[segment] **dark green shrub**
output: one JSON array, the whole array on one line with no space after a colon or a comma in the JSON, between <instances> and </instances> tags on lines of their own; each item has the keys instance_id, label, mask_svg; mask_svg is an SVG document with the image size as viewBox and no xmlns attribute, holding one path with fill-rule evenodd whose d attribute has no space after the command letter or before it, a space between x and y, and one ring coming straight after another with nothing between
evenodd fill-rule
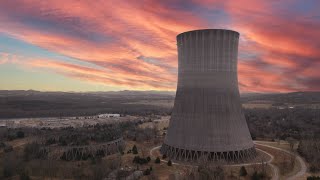
<instances>
[{"instance_id":1,"label":"dark green shrub","mask_svg":"<svg viewBox=\"0 0 320 180\"><path fill-rule=\"evenodd\" d=\"M7 134L7 140L9 141L11 141L17 138L16 137L14 134L9 134L8 136Z\"/></svg>"},{"instance_id":2,"label":"dark green shrub","mask_svg":"<svg viewBox=\"0 0 320 180\"><path fill-rule=\"evenodd\" d=\"M47 145L56 144L56 142L55 138L50 138L48 139L47 139L45 144Z\"/></svg>"},{"instance_id":3,"label":"dark green shrub","mask_svg":"<svg viewBox=\"0 0 320 180\"><path fill-rule=\"evenodd\" d=\"M132 153L134 154L138 154L138 150L135 144L132 149Z\"/></svg>"},{"instance_id":4,"label":"dark green shrub","mask_svg":"<svg viewBox=\"0 0 320 180\"><path fill-rule=\"evenodd\" d=\"M151 172L150 169L146 169L143 173L145 175L150 175Z\"/></svg>"},{"instance_id":5,"label":"dark green shrub","mask_svg":"<svg viewBox=\"0 0 320 180\"><path fill-rule=\"evenodd\" d=\"M133 163L140 164L140 165L145 164L147 164L149 162L146 158L142 158L138 156L135 156L133 160Z\"/></svg>"},{"instance_id":6,"label":"dark green shrub","mask_svg":"<svg viewBox=\"0 0 320 180\"><path fill-rule=\"evenodd\" d=\"M262 180L266 177L265 176L262 172L258 173L256 170L251 177L251 180Z\"/></svg>"},{"instance_id":7,"label":"dark green shrub","mask_svg":"<svg viewBox=\"0 0 320 180\"><path fill-rule=\"evenodd\" d=\"M308 175L307 180L320 180L320 176L309 176Z\"/></svg>"},{"instance_id":8,"label":"dark green shrub","mask_svg":"<svg viewBox=\"0 0 320 180\"><path fill-rule=\"evenodd\" d=\"M151 161L151 158L149 156L145 159L149 162Z\"/></svg>"},{"instance_id":9,"label":"dark green shrub","mask_svg":"<svg viewBox=\"0 0 320 180\"><path fill-rule=\"evenodd\" d=\"M246 168L243 166L240 168L239 175L242 176L246 176L247 174Z\"/></svg>"},{"instance_id":10,"label":"dark green shrub","mask_svg":"<svg viewBox=\"0 0 320 180\"><path fill-rule=\"evenodd\" d=\"M22 131L17 131L16 133L16 137L19 138L24 138L25 136L24 132Z\"/></svg>"},{"instance_id":11,"label":"dark green shrub","mask_svg":"<svg viewBox=\"0 0 320 180\"><path fill-rule=\"evenodd\" d=\"M163 154L162 159L166 159L167 157L167 155L165 154Z\"/></svg>"},{"instance_id":12,"label":"dark green shrub","mask_svg":"<svg viewBox=\"0 0 320 180\"><path fill-rule=\"evenodd\" d=\"M20 179L21 180L30 180L31 179L27 173L23 171L24 172L20 173L19 177Z\"/></svg>"},{"instance_id":13,"label":"dark green shrub","mask_svg":"<svg viewBox=\"0 0 320 180\"><path fill-rule=\"evenodd\" d=\"M155 161L156 164L159 164L160 162L160 158L158 156Z\"/></svg>"},{"instance_id":14,"label":"dark green shrub","mask_svg":"<svg viewBox=\"0 0 320 180\"><path fill-rule=\"evenodd\" d=\"M310 169L309 167L311 173L315 173L319 171L320 169L320 168L319 168L315 165L314 164L310 165Z\"/></svg>"}]
</instances>

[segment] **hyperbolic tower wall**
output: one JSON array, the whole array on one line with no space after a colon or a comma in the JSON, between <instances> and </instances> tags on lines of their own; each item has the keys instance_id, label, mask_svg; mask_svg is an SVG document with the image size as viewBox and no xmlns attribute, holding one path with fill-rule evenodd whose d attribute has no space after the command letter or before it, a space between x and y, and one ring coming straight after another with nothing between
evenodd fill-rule
<instances>
[{"instance_id":1,"label":"hyperbolic tower wall","mask_svg":"<svg viewBox=\"0 0 320 180\"><path fill-rule=\"evenodd\" d=\"M255 150L241 106L238 87L237 68L237 57L238 51L239 33L231 30L211 29L205 30L196 30L182 33L177 36L178 56L178 82L174 106L167 134L164 143L161 148L161 153L166 154L169 158L179 160L198 160L202 158L209 160L241 161L255 156Z\"/></svg>"}]
</instances>

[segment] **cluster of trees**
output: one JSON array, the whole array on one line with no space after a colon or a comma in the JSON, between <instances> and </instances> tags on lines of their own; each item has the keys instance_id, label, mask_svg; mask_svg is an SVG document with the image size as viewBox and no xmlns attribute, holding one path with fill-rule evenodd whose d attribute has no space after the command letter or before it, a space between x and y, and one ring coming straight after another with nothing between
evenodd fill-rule
<instances>
[{"instance_id":1,"label":"cluster of trees","mask_svg":"<svg viewBox=\"0 0 320 180\"><path fill-rule=\"evenodd\" d=\"M320 180L320 176L309 176L308 175L307 180Z\"/></svg>"},{"instance_id":2,"label":"cluster of trees","mask_svg":"<svg viewBox=\"0 0 320 180\"><path fill-rule=\"evenodd\" d=\"M138 149L136 145L133 145L133 147L127 151L127 154L131 153L135 154L138 154Z\"/></svg>"},{"instance_id":3,"label":"cluster of trees","mask_svg":"<svg viewBox=\"0 0 320 180\"><path fill-rule=\"evenodd\" d=\"M320 111L317 109L297 108L291 109L280 109L273 108L269 109L245 109L244 111L245 115L250 131L254 140L256 138L275 139L287 140L288 136L298 140L307 134L320 138ZM306 128L309 131L305 131Z\"/></svg>"},{"instance_id":4,"label":"cluster of trees","mask_svg":"<svg viewBox=\"0 0 320 180\"><path fill-rule=\"evenodd\" d=\"M13 91L9 92L0 92L0 116L2 118L33 117L44 117L79 116L87 116L105 113L107 108L108 112L109 113L130 114L135 115L158 114L168 114L171 110L171 106L167 107L145 104L139 104L134 102L144 101L142 100L149 101L168 100L172 102L174 98L174 95L145 92L120 92L88 93L76 93L54 92L40 92L34 91L16 92Z\"/></svg>"},{"instance_id":5,"label":"cluster of trees","mask_svg":"<svg viewBox=\"0 0 320 180\"><path fill-rule=\"evenodd\" d=\"M160 164L161 162L161 161L159 157L157 157L154 162L157 164ZM169 159L167 163L168 166L172 166L172 161ZM166 157L166 155L163 155L163 159L167 158Z\"/></svg>"},{"instance_id":6,"label":"cluster of trees","mask_svg":"<svg viewBox=\"0 0 320 180\"><path fill-rule=\"evenodd\" d=\"M13 149L14 148L10 145L6 143L2 142L0 142L0 151L2 148L4 152L7 153L12 151Z\"/></svg>"},{"instance_id":7,"label":"cluster of trees","mask_svg":"<svg viewBox=\"0 0 320 180\"><path fill-rule=\"evenodd\" d=\"M127 131L126 132L126 137L127 139L139 142L149 141L154 139L156 137L157 133L157 132L156 128L142 128L136 127L135 129L131 129Z\"/></svg>"},{"instance_id":8,"label":"cluster of trees","mask_svg":"<svg viewBox=\"0 0 320 180\"><path fill-rule=\"evenodd\" d=\"M266 178L266 174L262 172L254 171L254 172L251 177L251 180L262 180Z\"/></svg>"},{"instance_id":9,"label":"cluster of trees","mask_svg":"<svg viewBox=\"0 0 320 180\"><path fill-rule=\"evenodd\" d=\"M133 160L133 163L140 164L141 165L149 163L151 160L151 158L149 156L145 158L139 156L135 156Z\"/></svg>"},{"instance_id":10,"label":"cluster of trees","mask_svg":"<svg viewBox=\"0 0 320 180\"><path fill-rule=\"evenodd\" d=\"M121 156L111 156L110 158L117 157L110 162L108 157L108 162L113 164L117 162L117 167L105 169L102 169L101 163L106 161L100 158L107 155L106 152L101 149L97 149L94 154L90 154L78 148L72 148L66 151L61 155L59 160L52 160L48 158L49 154L47 150L51 150L55 151L54 147L55 147L64 141L61 140L66 140L66 145L68 146L79 140L79 137L73 135L78 133L84 137L88 136L93 137L97 136L90 136L97 131L98 135L104 132L117 131L121 130L115 130L114 126L108 125L99 125L97 126L93 126L75 129L70 127L68 128L56 129L54 130L45 128L33 131L34 135L39 137L46 136L47 138L44 143L37 143L37 142L26 144L22 152L14 150L3 155L4 158L0 158L0 171L3 176L0 175L0 179L4 177L12 177L21 174L21 179L28 179L30 175L37 177L45 177L87 179L102 179L108 177L109 173L116 172L116 177L125 177L133 173L129 170L120 170L121 163ZM152 175L152 167L141 171L141 175ZM121 125L124 130L136 127L135 123ZM80 161L83 160L91 160L91 163L83 162L74 162L72 168L69 163L62 162L64 161ZM138 146L133 146L130 153L138 154ZM13 153L15 158L14 160L5 160L7 156ZM151 157L146 157L145 160L149 162L151 161ZM6 147L6 143L0 143L0 146ZM29 137L30 133L31 132L27 131ZM139 158L137 162L142 161ZM58 138L60 137L68 137L66 138ZM1 133L0 131L0 136L3 137ZM99 143L99 140L95 142Z\"/></svg>"},{"instance_id":11,"label":"cluster of trees","mask_svg":"<svg viewBox=\"0 0 320 180\"><path fill-rule=\"evenodd\" d=\"M150 175L153 170L152 166L150 166L150 167L145 170L144 170L143 174L146 175Z\"/></svg>"},{"instance_id":12,"label":"cluster of trees","mask_svg":"<svg viewBox=\"0 0 320 180\"><path fill-rule=\"evenodd\" d=\"M29 143L25 145L24 150L24 160L29 161L35 159L46 159L48 155L48 151L40 144L36 142L32 142L34 143Z\"/></svg>"},{"instance_id":13,"label":"cluster of trees","mask_svg":"<svg viewBox=\"0 0 320 180\"><path fill-rule=\"evenodd\" d=\"M297 150L300 155L304 157L306 161L310 164L310 171L313 172L319 172L320 170L320 139L317 139L310 138L306 139L300 140L300 142Z\"/></svg>"},{"instance_id":14,"label":"cluster of trees","mask_svg":"<svg viewBox=\"0 0 320 180\"><path fill-rule=\"evenodd\" d=\"M8 179L12 177L13 176L19 177L19 179L24 180L30 180L30 177L25 165L27 163L28 163L31 158L26 159L26 154L33 154L35 153L26 150L17 152L12 150L9 152L7 152L1 156L0 161L0 170L1 174L0 175L0 179ZM26 149L30 149L30 144L27 144L28 148ZM37 157L31 157L34 158L39 158Z\"/></svg>"},{"instance_id":15,"label":"cluster of trees","mask_svg":"<svg viewBox=\"0 0 320 180\"><path fill-rule=\"evenodd\" d=\"M172 161L169 159L167 163L168 166L172 166ZM164 153L162 156L162 159L166 159L167 157L166 153L165 155ZM159 162L160 164L160 159L161 158L157 157L156 162L157 164ZM158 161L158 159L159 159L159 160Z\"/></svg>"},{"instance_id":16,"label":"cluster of trees","mask_svg":"<svg viewBox=\"0 0 320 180\"><path fill-rule=\"evenodd\" d=\"M219 180L224 179L243 179L260 180L269 179L271 178L267 176L266 171L266 166L264 165L256 165L253 167L253 171L249 174L246 169L245 166L241 166L239 170L238 174L234 174L234 172L230 170L230 175L227 174L228 170L223 167L207 161L202 161L197 168L193 168L186 170L184 175L185 176L180 179L197 180L199 179L204 180L210 180L215 179Z\"/></svg>"},{"instance_id":17,"label":"cluster of trees","mask_svg":"<svg viewBox=\"0 0 320 180\"><path fill-rule=\"evenodd\" d=\"M225 175L224 170L221 166L219 166L212 164L207 163L203 163L198 166L198 168L192 169L186 172L185 177L181 178L183 179L196 180L200 179L204 180L219 179L225 179Z\"/></svg>"},{"instance_id":18,"label":"cluster of trees","mask_svg":"<svg viewBox=\"0 0 320 180\"><path fill-rule=\"evenodd\" d=\"M25 137L25 133L21 130L15 129L8 129L8 131L5 135L7 140L10 141L17 139L20 139Z\"/></svg>"},{"instance_id":19,"label":"cluster of trees","mask_svg":"<svg viewBox=\"0 0 320 180\"><path fill-rule=\"evenodd\" d=\"M100 143L112 141L117 139L121 137L122 135L118 126L119 125L109 124L105 124L101 125L97 124L98 125L80 128L74 128L70 127L66 128L63 128L59 130L56 130L55 134L56 134L60 134L56 140L56 135L52 136L54 137L48 136L45 143L47 145L58 144L62 146L66 146L70 145L75 146L89 145L90 142L95 142Z\"/></svg>"}]
</instances>

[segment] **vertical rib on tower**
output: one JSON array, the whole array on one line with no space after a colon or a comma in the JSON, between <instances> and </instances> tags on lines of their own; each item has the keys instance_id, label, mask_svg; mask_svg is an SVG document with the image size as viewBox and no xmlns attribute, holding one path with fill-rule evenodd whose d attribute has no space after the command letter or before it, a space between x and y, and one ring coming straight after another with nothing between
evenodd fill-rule
<instances>
[{"instance_id":1,"label":"vertical rib on tower","mask_svg":"<svg viewBox=\"0 0 320 180\"><path fill-rule=\"evenodd\" d=\"M211 29L205 30L198 30L181 33L177 36L178 56L178 82L176 96L173 110L166 138L161 149L162 154L166 154L170 159L185 160L196 160L202 157L209 160L241 161L255 156L255 149L242 110L238 88L237 67L237 60L239 33L231 30Z\"/></svg>"}]
</instances>

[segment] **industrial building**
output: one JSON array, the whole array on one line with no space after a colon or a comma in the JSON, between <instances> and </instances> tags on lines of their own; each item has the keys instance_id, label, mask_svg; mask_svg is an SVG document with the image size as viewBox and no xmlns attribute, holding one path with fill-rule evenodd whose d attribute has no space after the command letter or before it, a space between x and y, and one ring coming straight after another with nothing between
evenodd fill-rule
<instances>
[{"instance_id":1,"label":"industrial building","mask_svg":"<svg viewBox=\"0 0 320 180\"><path fill-rule=\"evenodd\" d=\"M186 161L195 161L203 159L213 161L239 162L256 157L256 153L252 139L242 110L238 86L237 67L237 61L239 37L239 33L231 30L217 29L206 29L204 30L196 30L182 33L177 36L178 56L178 79L176 95L172 115L166 137L160 151L171 159Z\"/></svg>"}]
</instances>

